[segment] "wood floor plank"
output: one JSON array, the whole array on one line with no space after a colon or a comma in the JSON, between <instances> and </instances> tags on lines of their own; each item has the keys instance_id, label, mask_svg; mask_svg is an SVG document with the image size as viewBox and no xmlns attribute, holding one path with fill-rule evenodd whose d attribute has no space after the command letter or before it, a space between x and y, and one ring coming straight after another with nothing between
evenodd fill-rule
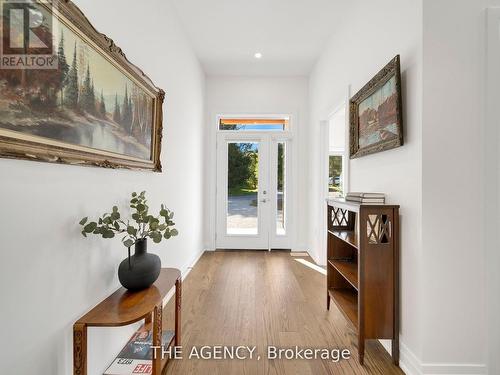
<instances>
[{"instance_id":1,"label":"wood floor plank","mask_svg":"<svg viewBox=\"0 0 500 375\"><path fill-rule=\"evenodd\" d=\"M357 360L357 340L352 326L332 304L330 312L326 310L326 276L295 259L303 259L314 264L310 257L292 257L288 252L242 251L205 252L183 283L182 318L182 334L183 360L170 360L165 373L172 374L202 374L217 375L236 374L255 375L363 374L403 374L400 369L392 364L390 357L377 341L367 343L364 366L360 366ZM320 359L314 360L267 360L267 349L270 345L282 348L309 348L350 349L352 359L336 362ZM188 358L193 346L200 348L205 345L256 346L261 359L231 360L205 360ZM173 308L173 299L164 310L164 326L172 326Z\"/></svg>"}]
</instances>

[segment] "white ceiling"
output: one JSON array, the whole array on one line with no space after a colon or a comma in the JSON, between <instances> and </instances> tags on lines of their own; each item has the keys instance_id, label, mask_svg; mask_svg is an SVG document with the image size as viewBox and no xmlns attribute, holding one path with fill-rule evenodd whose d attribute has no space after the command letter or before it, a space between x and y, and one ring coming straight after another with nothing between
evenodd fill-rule
<instances>
[{"instance_id":1,"label":"white ceiling","mask_svg":"<svg viewBox=\"0 0 500 375\"><path fill-rule=\"evenodd\" d=\"M349 1L335 0L172 0L182 24L207 75L280 75L308 75L332 32L341 13L340 8L342 3L349 3ZM261 52L264 56L259 60L254 58L255 52Z\"/></svg>"}]
</instances>

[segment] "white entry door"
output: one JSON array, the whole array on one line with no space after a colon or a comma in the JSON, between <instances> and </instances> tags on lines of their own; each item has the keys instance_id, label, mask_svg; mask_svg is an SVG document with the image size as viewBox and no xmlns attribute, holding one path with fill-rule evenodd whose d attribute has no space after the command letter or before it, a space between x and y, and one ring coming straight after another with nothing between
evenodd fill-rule
<instances>
[{"instance_id":1,"label":"white entry door","mask_svg":"<svg viewBox=\"0 0 500 375\"><path fill-rule=\"evenodd\" d=\"M256 249L289 248L289 218L288 179L289 181L287 150L288 140L264 133L255 132L243 134L236 133L219 133L217 143L217 212L216 247L222 249Z\"/></svg>"}]
</instances>

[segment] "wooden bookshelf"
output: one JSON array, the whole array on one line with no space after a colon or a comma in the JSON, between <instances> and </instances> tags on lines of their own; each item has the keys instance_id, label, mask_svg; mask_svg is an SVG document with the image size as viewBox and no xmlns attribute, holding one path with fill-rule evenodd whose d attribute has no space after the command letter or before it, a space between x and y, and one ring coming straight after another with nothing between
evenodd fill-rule
<instances>
[{"instance_id":1,"label":"wooden bookshelf","mask_svg":"<svg viewBox=\"0 0 500 375\"><path fill-rule=\"evenodd\" d=\"M332 300L346 318L352 323L358 334L358 353L360 364L364 362L365 339L391 339L393 363L398 364L399 360L399 205L368 205L337 199L329 199L327 205L327 310Z\"/></svg>"}]
</instances>

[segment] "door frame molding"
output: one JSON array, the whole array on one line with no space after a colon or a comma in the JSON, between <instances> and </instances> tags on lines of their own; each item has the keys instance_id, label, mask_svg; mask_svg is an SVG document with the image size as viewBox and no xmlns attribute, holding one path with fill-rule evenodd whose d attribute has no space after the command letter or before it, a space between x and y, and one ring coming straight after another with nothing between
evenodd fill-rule
<instances>
[{"instance_id":1,"label":"door frame molding","mask_svg":"<svg viewBox=\"0 0 500 375\"><path fill-rule=\"evenodd\" d=\"M328 192L329 164L328 160L329 152L329 124L331 119L340 111L344 108L345 114L345 134L344 169L344 188L349 191L350 183L350 170L349 147L349 104L351 87L349 84L345 89L344 96L335 101L336 104L325 110L320 118L320 147L319 151L320 165L320 176L321 181L318 193L319 198L316 202L318 209L317 213L319 225L317 235L320 239L319 243L320 247L319 252L315 260L319 265L326 265L325 251L327 242L327 233L326 222L327 224L326 200L328 197Z\"/></svg>"},{"instance_id":2,"label":"door frame molding","mask_svg":"<svg viewBox=\"0 0 500 375\"><path fill-rule=\"evenodd\" d=\"M288 178L289 182L288 193L286 196L286 203L291 209L288 216L286 241L282 242L280 248L294 249L297 236L294 217L297 213L297 205L292 203L296 200L297 172L297 164L296 155L298 151L294 144L294 140L297 130L298 113L294 112L260 112L254 113L230 111L218 111L210 114L207 122L209 127L208 132L208 143L210 146L208 150L208 156L204 173L204 180L208 182L208 200L204 207L204 214L208 219L205 236L209 240L205 244L205 249L211 251L216 250L217 218L217 180L218 172L217 151L218 133L259 134L262 132L241 132L221 131L218 129L219 119L225 117L248 118L279 118L288 117L289 121L288 126L288 130L281 132L263 132L271 135L272 140L286 140L289 148L287 155L287 165L289 172Z\"/></svg>"}]
</instances>

